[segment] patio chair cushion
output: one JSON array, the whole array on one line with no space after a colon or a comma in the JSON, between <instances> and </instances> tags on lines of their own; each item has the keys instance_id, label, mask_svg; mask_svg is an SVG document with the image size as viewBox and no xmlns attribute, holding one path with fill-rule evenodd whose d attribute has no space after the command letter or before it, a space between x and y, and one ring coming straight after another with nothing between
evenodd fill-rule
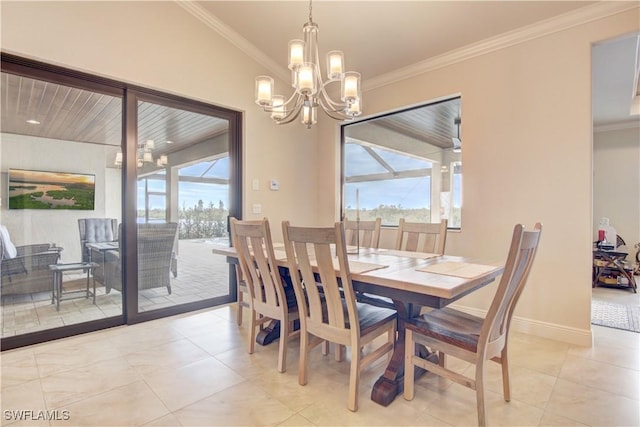
<instances>
[{"instance_id":1,"label":"patio chair cushion","mask_svg":"<svg viewBox=\"0 0 640 427\"><path fill-rule=\"evenodd\" d=\"M0 238L2 241L2 259L9 259L17 257L17 250L16 246L12 243L7 227L3 225L0 225Z\"/></svg>"}]
</instances>

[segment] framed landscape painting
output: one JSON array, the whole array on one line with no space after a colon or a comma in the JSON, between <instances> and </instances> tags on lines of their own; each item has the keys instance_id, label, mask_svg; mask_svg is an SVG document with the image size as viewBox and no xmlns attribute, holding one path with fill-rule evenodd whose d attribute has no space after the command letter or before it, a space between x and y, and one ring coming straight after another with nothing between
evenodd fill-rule
<instances>
[{"instance_id":1,"label":"framed landscape painting","mask_svg":"<svg viewBox=\"0 0 640 427\"><path fill-rule=\"evenodd\" d=\"M94 210L95 194L95 175L13 169L9 169L8 177L9 191L9 209L55 209L78 210Z\"/></svg>"}]
</instances>

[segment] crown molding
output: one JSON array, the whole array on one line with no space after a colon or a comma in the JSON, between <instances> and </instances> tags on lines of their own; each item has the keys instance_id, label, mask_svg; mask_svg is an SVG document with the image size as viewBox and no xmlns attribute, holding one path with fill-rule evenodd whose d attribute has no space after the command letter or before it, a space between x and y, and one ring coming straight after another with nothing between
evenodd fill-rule
<instances>
[{"instance_id":1,"label":"crown molding","mask_svg":"<svg viewBox=\"0 0 640 427\"><path fill-rule=\"evenodd\" d=\"M636 117L627 120L609 123L594 125L593 129L594 133L603 132L622 130L631 129L640 129L640 117Z\"/></svg>"},{"instance_id":2,"label":"crown molding","mask_svg":"<svg viewBox=\"0 0 640 427\"><path fill-rule=\"evenodd\" d=\"M290 74L288 70L270 58L259 49L231 28L205 9L191 0L174 0L177 4L216 32L254 60L265 67L276 76L285 81L290 78Z\"/></svg>"},{"instance_id":3,"label":"crown molding","mask_svg":"<svg viewBox=\"0 0 640 427\"><path fill-rule=\"evenodd\" d=\"M367 80L362 82L362 91L371 90L463 61L522 43L596 20L634 9L640 9L637 1L602 1L558 16L510 31L425 60ZM282 80L287 81L290 76L288 70L270 58L254 45L206 10L191 0L175 0L181 7L215 31L254 60L265 67L276 76Z\"/></svg>"},{"instance_id":4,"label":"crown molding","mask_svg":"<svg viewBox=\"0 0 640 427\"><path fill-rule=\"evenodd\" d=\"M596 20L634 9L640 9L637 2L608 2L604 1L591 5L498 35L428 59L367 80L363 82L363 91L371 90L463 61L522 43Z\"/></svg>"}]
</instances>

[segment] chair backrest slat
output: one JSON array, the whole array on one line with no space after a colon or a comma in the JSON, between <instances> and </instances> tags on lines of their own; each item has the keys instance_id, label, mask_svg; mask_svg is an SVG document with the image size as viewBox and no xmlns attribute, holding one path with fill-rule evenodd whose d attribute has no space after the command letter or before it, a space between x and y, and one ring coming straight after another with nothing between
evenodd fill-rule
<instances>
[{"instance_id":1,"label":"chair backrest slat","mask_svg":"<svg viewBox=\"0 0 640 427\"><path fill-rule=\"evenodd\" d=\"M480 335L478 347L478 352L485 351L489 353L491 357L503 347L503 343L506 338L515 307L526 283L537 249L542 227L538 222L532 231L525 231L524 225L518 224L514 227L511 245L501 280L484 322Z\"/></svg>"},{"instance_id":2,"label":"chair backrest slat","mask_svg":"<svg viewBox=\"0 0 640 427\"><path fill-rule=\"evenodd\" d=\"M346 244L350 246L358 246L368 248L378 248L379 244L381 224L381 218L376 218L375 220L363 221L345 220L344 223L345 236Z\"/></svg>"},{"instance_id":3,"label":"chair backrest slat","mask_svg":"<svg viewBox=\"0 0 640 427\"><path fill-rule=\"evenodd\" d=\"M396 249L405 251L444 254L446 242L447 228L447 220L443 219L440 223L429 223L407 222L402 217L399 222L396 244Z\"/></svg>"},{"instance_id":4,"label":"chair backrest slat","mask_svg":"<svg viewBox=\"0 0 640 427\"><path fill-rule=\"evenodd\" d=\"M338 342L349 343L350 331L348 327L360 328L355 302L355 297L349 272L344 235L343 224L339 222L332 227L316 228L291 226L287 220L283 224L283 234L291 276L299 307L300 317L304 316L310 331L317 330L328 331ZM301 307L300 301L308 301L308 307ZM340 274L336 276L336 264L340 266ZM343 304L342 294L347 308L346 314ZM360 333L358 329L352 332Z\"/></svg>"},{"instance_id":5,"label":"chair backrest slat","mask_svg":"<svg viewBox=\"0 0 640 427\"><path fill-rule=\"evenodd\" d=\"M268 220L250 221L240 221L231 217L231 227L233 243L236 249L241 270L251 298L251 304L269 307L279 307L287 304L286 298L276 263Z\"/></svg>"}]
</instances>

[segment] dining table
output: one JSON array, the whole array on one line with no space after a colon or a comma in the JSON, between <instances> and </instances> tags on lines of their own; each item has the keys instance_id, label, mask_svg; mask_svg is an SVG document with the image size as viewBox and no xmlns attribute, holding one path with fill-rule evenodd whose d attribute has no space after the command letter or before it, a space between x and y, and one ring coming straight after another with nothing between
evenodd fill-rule
<instances>
[{"instance_id":1,"label":"dining table","mask_svg":"<svg viewBox=\"0 0 640 427\"><path fill-rule=\"evenodd\" d=\"M369 295L393 305L398 314L398 333L392 356L384 372L374 384L371 395L372 400L384 406L388 406L403 389L405 338L405 320L418 316L424 307L442 308L483 287L492 282L504 271L504 260L474 258L426 253L401 251L392 249L347 247L350 274L354 290L361 295ZM274 251L284 286L291 286L284 244L274 244ZM238 263L235 248L219 246L212 249L213 254L226 256L229 263ZM423 346L415 349L421 357L432 358L438 357ZM420 370L415 376L421 375L425 372ZM338 268L337 257L334 264Z\"/></svg>"}]
</instances>

